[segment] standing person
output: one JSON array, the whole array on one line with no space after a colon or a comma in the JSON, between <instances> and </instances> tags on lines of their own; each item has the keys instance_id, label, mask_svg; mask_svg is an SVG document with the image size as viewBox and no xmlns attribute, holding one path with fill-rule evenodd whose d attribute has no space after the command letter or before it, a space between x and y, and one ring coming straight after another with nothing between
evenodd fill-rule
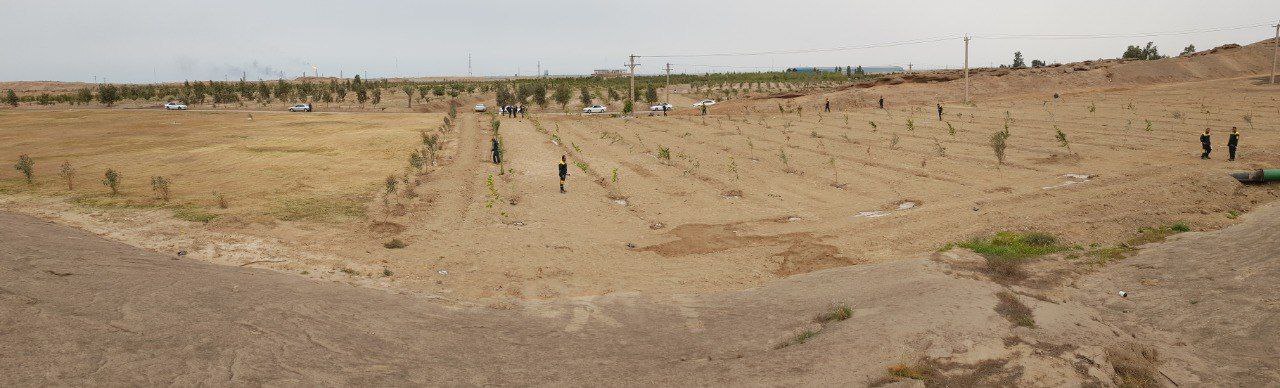
<instances>
[{"instance_id":1,"label":"standing person","mask_svg":"<svg viewBox=\"0 0 1280 388\"><path fill-rule=\"evenodd\" d=\"M566 193L565 186L565 182L566 178L569 174L567 164L567 159L565 155L562 155L562 159L558 164L558 173L560 186L560 193Z\"/></svg>"},{"instance_id":2,"label":"standing person","mask_svg":"<svg viewBox=\"0 0 1280 388\"><path fill-rule=\"evenodd\" d=\"M883 96L882 95L879 99L879 109L884 109L885 103Z\"/></svg>"},{"instance_id":3,"label":"standing person","mask_svg":"<svg viewBox=\"0 0 1280 388\"><path fill-rule=\"evenodd\" d=\"M703 104L700 106L701 110L701 115L704 116L707 114L707 105L705 104Z\"/></svg>"},{"instance_id":4,"label":"standing person","mask_svg":"<svg viewBox=\"0 0 1280 388\"><path fill-rule=\"evenodd\" d=\"M831 111L830 104L831 106L829 99L826 99L825 102L824 107L824 111L829 113Z\"/></svg>"},{"instance_id":5,"label":"standing person","mask_svg":"<svg viewBox=\"0 0 1280 388\"><path fill-rule=\"evenodd\" d=\"M943 108L940 104L937 104L937 109L938 117L939 121L943 121Z\"/></svg>"},{"instance_id":6,"label":"standing person","mask_svg":"<svg viewBox=\"0 0 1280 388\"><path fill-rule=\"evenodd\" d=\"M1210 159L1211 147L1210 129L1206 128L1205 132L1200 137L1200 141L1202 145L1203 151L1201 158L1204 159Z\"/></svg>"},{"instance_id":7,"label":"standing person","mask_svg":"<svg viewBox=\"0 0 1280 388\"><path fill-rule=\"evenodd\" d=\"M518 109L519 113L521 118L526 118L526 108L522 105L520 105Z\"/></svg>"},{"instance_id":8,"label":"standing person","mask_svg":"<svg viewBox=\"0 0 1280 388\"><path fill-rule=\"evenodd\" d=\"M1236 156L1237 148L1239 140L1239 135L1237 127L1233 127L1228 141L1229 157L1229 161L1236 161Z\"/></svg>"},{"instance_id":9,"label":"standing person","mask_svg":"<svg viewBox=\"0 0 1280 388\"><path fill-rule=\"evenodd\" d=\"M492 159L494 164L502 164L501 154L501 150L500 143L496 137L491 140L492 146Z\"/></svg>"}]
</instances>

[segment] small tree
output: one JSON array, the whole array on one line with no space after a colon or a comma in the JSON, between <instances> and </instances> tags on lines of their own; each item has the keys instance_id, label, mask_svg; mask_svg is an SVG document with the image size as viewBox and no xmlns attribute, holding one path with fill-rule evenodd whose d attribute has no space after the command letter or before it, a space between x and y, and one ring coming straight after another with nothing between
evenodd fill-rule
<instances>
[{"instance_id":1,"label":"small tree","mask_svg":"<svg viewBox=\"0 0 1280 388\"><path fill-rule=\"evenodd\" d=\"M121 177L120 174L113 169L107 169L104 175L104 179L102 183L109 188L112 196L118 195L119 193L118 189Z\"/></svg>"},{"instance_id":2,"label":"small tree","mask_svg":"<svg viewBox=\"0 0 1280 388\"><path fill-rule=\"evenodd\" d=\"M645 101L650 104L654 103L658 100L658 96L656 90L654 86L650 84L646 89L645 96Z\"/></svg>"},{"instance_id":3,"label":"small tree","mask_svg":"<svg viewBox=\"0 0 1280 388\"><path fill-rule=\"evenodd\" d=\"M372 105L378 105L381 101L382 96L381 89L379 88L374 88L373 90L371 102Z\"/></svg>"},{"instance_id":4,"label":"small tree","mask_svg":"<svg viewBox=\"0 0 1280 388\"><path fill-rule=\"evenodd\" d=\"M162 176L153 176L151 179L151 185L153 190L157 195L161 199L165 202L169 201L171 196L170 187L170 181L166 178Z\"/></svg>"},{"instance_id":5,"label":"small tree","mask_svg":"<svg viewBox=\"0 0 1280 388\"><path fill-rule=\"evenodd\" d=\"M24 175L26 181L29 185L33 183L33 170L34 162L32 158L25 154L19 155L18 162L14 166L15 169Z\"/></svg>"},{"instance_id":6,"label":"small tree","mask_svg":"<svg viewBox=\"0 0 1280 388\"><path fill-rule=\"evenodd\" d=\"M1067 136L1062 130L1055 125L1054 128L1056 132L1055 138L1059 143L1060 147L1067 148L1069 152L1070 148Z\"/></svg>"},{"instance_id":7,"label":"small tree","mask_svg":"<svg viewBox=\"0 0 1280 388\"><path fill-rule=\"evenodd\" d=\"M1192 54L1194 54L1196 51L1194 44L1191 44L1184 48L1185 49L1181 52L1180 56L1186 56Z\"/></svg>"},{"instance_id":8,"label":"small tree","mask_svg":"<svg viewBox=\"0 0 1280 388\"><path fill-rule=\"evenodd\" d=\"M859 64L853 71L853 75L858 76L865 75L865 72L863 68Z\"/></svg>"},{"instance_id":9,"label":"small tree","mask_svg":"<svg viewBox=\"0 0 1280 388\"><path fill-rule=\"evenodd\" d=\"M1032 60L1031 65L1034 68L1040 68L1045 66L1046 65L1044 61L1040 60L1036 59L1038 60Z\"/></svg>"},{"instance_id":10,"label":"small tree","mask_svg":"<svg viewBox=\"0 0 1280 388\"><path fill-rule=\"evenodd\" d=\"M16 94L14 90L10 89L6 91L5 103L13 107L17 107L18 105L19 99Z\"/></svg>"},{"instance_id":11,"label":"small tree","mask_svg":"<svg viewBox=\"0 0 1280 388\"><path fill-rule=\"evenodd\" d=\"M75 170L73 166L68 162L64 162L61 166L59 174L66 182L69 191L74 190L74 180Z\"/></svg>"},{"instance_id":12,"label":"small tree","mask_svg":"<svg viewBox=\"0 0 1280 388\"><path fill-rule=\"evenodd\" d=\"M100 102L109 107L121 99L119 92L119 88L111 84L103 84L99 89L98 98Z\"/></svg>"},{"instance_id":13,"label":"small tree","mask_svg":"<svg viewBox=\"0 0 1280 388\"><path fill-rule=\"evenodd\" d=\"M591 96L590 92L586 86L582 86L579 91L580 101L584 107L591 106L593 100Z\"/></svg>"},{"instance_id":14,"label":"small tree","mask_svg":"<svg viewBox=\"0 0 1280 388\"><path fill-rule=\"evenodd\" d=\"M385 194L388 196L395 193L397 188L398 180L394 175L391 175L386 178L385 183Z\"/></svg>"},{"instance_id":15,"label":"small tree","mask_svg":"<svg viewBox=\"0 0 1280 388\"><path fill-rule=\"evenodd\" d=\"M553 92L553 100L557 102L561 107L563 111L566 108L567 104L570 100L571 96L571 92L568 86L564 84L559 84L561 85L557 85Z\"/></svg>"},{"instance_id":16,"label":"small tree","mask_svg":"<svg viewBox=\"0 0 1280 388\"><path fill-rule=\"evenodd\" d=\"M1010 134L1007 129L994 133L990 139L990 145L997 159L999 164L1002 164L1005 159L1005 150L1007 146L1007 140L1010 136Z\"/></svg>"},{"instance_id":17,"label":"small tree","mask_svg":"<svg viewBox=\"0 0 1280 388\"><path fill-rule=\"evenodd\" d=\"M630 100L628 100L624 102L623 113L626 115L631 115L634 110L633 102Z\"/></svg>"},{"instance_id":18,"label":"small tree","mask_svg":"<svg viewBox=\"0 0 1280 388\"><path fill-rule=\"evenodd\" d=\"M406 85L402 89L406 96L407 100L407 107L412 109L413 94L414 96L415 89L411 86Z\"/></svg>"},{"instance_id":19,"label":"small tree","mask_svg":"<svg viewBox=\"0 0 1280 388\"><path fill-rule=\"evenodd\" d=\"M1026 66L1023 55L1020 51L1016 51L1014 55L1013 63L1011 67L1017 69L1025 68Z\"/></svg>"}]
</instances>

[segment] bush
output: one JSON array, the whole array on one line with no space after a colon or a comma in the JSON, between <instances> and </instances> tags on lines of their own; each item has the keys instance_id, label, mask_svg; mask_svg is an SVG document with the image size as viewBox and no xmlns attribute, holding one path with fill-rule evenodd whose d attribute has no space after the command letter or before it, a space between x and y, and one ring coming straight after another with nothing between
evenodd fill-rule
<instances>
[{"instance_id":1,"label":"bush","mask_svg":"<svg viewBox=\"0 0 1280 388\"><path fill-rule=\"evenodd\" d=\"M170 199L170 181L162 176L153 176L151 179L151 185L153 190L163 201L168 202Z\"/></svg>"},{"instance_id":2,"label":"bush","mask_svg":"<svg viewBox=\"0 0 1280 388\"><path fill-rule=\"evenodd\" d=\"M20 171L28 184L33 184L33 170L34 162L32 158L25 154L19 155L18 162L14 166L15 170Z\"/></svg>"},{"instance_id":3,"label":"bush","mask_svg":"<svg viewBox=\"0 0 1280 388\"><path fill-rule=\"evenodd\" d=\"M382 245L388 249L399 249L404 248L407 246L404 242L397 238L393 238Z\"/></svg>"},{"instance_id":4,"label":"bush","mask_svg":"<svg viewBox=\"0 0 1280 388\"><path fill-rule=\"evenodd\" d=\"M113 169L107 169L104 175L104 180L101 182L110 189L110 193L114 196L120 194L118 189L121 177L120 174Z\"/></svg>"},{"instance_id":5,"label":"bush","mask_svg":"<svg viewBox=\"0 0 1280 388\"><path fill-rule=\"evenodd\" d=\"M74 189L74 180L75 170L73 166L68 162L64 162L61 166L59 174L66 182L69 191Z\"/></svg>"}]
</instances>

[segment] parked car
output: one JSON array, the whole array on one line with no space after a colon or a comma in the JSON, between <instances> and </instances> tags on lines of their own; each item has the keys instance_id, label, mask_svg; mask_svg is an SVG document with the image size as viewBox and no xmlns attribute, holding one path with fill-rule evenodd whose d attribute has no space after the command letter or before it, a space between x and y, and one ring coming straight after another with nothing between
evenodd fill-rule
<instances>
[{"instance_id":1,"label":"parked car","mask_svg":"<svg viewBox=\"0 0 1280 388\"><path fill-rule=\"evenodd\" d=\"M188 108L185 104L178 102L169 102L164 105L165 110L185 110Z\"/></svg>"},{"instance_id":2,"label":"parked car","mask_svg":"<svg viewBox=\"0 0 1280 388\"><path fill-rule=\"evenodd\" d=\"M601 105L593 105L583 109L583 113L606 113L607 108Z\"/></svg>"},{"instance_id":3,"label":"parked car","mask_svg":"<svg viewBox=\"0 0 1280 388\"><path fill-rule=\"evenodd\" d=\"M474 107L474 111L477 112L485 112L487 109L486 105L482 104L476 104Z\"/></svg>"},{"instance_id":4,"label":"parked car","mask_svg":"<svg viewBox=\"0 0 1280 388\"><path fill-rule=\"evenodd\" d=\"M705 99L693 104L693 107L711 106L716 104L716 100L707 99Z\"/></svg>"},{"instance_id":5,"label":"parked car","mask_svg":"<svg viewBox=\"0 0 1280 388\"><path fill-rule=\"evenodd\" d=\"M302 104L296 104L288 109L288 111L293 112L312 112L312 105L308 103L304 103Z\"/></svg>"},{"instance_id":6,"label":"parked car","mask_svg":"<svg viewBox=\"0 0 1280 388\"><path fill-rule=\"evenodd\" d=\"M667 103L662 103L660 104L654 105L650 107L651 112L652 111L663 111L665 107L666 112L667 111L672 111L675 109L674 108L671 104Z\"/></svg>"}]
</instances>

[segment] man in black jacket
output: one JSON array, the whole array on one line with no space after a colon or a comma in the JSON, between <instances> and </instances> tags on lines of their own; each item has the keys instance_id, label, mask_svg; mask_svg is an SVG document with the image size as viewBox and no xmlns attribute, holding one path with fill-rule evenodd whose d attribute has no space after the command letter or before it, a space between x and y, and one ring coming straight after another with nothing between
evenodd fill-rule
<instances>
[{"instance_id":1,"label":"man in black jacket","mask_svg":"<svg viewBox=\"0 0 1280 388\"><path fill-rule=\"evenodd\" d=\"M492 159L494 164L502 164L501 154L501 150L500 143L496 137L492 139Z\"/></svg>"},{"instance_id":2,"label":"man in black jacket","mask_svg":"<svg viewBox=\"0 0 1280 388\"><path fill-rule=\"evenodd\" d=\"M1239 140L1239 135L1237 127L1233 127L1232 132L1229 136L1228 144L1229 154L1229 161L1236 161L1236 153Z\"/></svg>"},{"instance_id":3,"label":"man in black jacket","mask_svg":"<svg viewBox=\"0 0 1280 388\"><path fill-rule=\"evenodd\" d=\"M1206 128L1205 132L1200 137L1200 141L1202 145L1203 151L1201 158L1204 159L1210 159L1211 148L1210 129Z\"/></svg>"}]
</instances>

